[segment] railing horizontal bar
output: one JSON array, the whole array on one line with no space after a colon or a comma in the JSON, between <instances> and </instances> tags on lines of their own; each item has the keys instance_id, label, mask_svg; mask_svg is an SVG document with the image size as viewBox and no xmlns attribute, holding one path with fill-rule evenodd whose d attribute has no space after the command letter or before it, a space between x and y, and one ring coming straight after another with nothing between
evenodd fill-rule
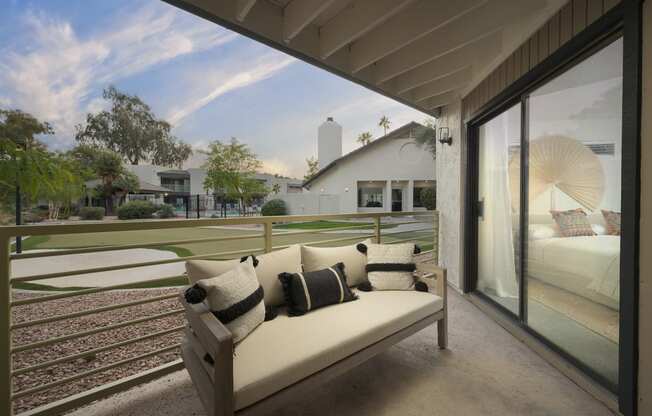
<instances>
[{"instance_id":1,"label":"railing horizontal bar","mask_svg":"<svg viewBox=\"0 0 652 416\"><path fill-rule=\"evenodd\" d=\"M10 328L12 330L63 320L76 318L89 315L113 310L123 308L149 303L155 302L172 298L178 297L178 293L173 293L164 295L136 300L131 302L123 303L92 309L66 314L58 315L40 319L13 324Z\"/></svg>"},{"instance_id":2,"label":"railing horizontal bar","mask_svg":"<svg viewBox=\"0 0 652 416\"><path fill-rule=\"evenodd\" d=\"M313 245L329 243L345 241L360 239L364 239L369 238L374 236L374 234L367 234L365 235L358 235L349 237L325 240L308 242L300 243L303 245ZM292 246L292 244L288 244L290 245L273 246L272 249L275 250L283 249Z\"/></svg>"},{"instance_id":3,"label":"railing horizontal bar","mask_svg":"<svg viewBox=\"0 0 652 416\"><path fill-rule=\"evenodd\" d=\"M412 232L418 232L433 231L435 230L431 227L427 227L429 228L423 228L410 230L394 232L390 232L382 233L383 236L389 236L393 235L404 234Z\"/></svg>"},{"instance_id":4,"label":"railing horizontal bar","mask_svg":"<svg viewBox=\"0 0 652 416\"><path fill-rule=\"evenodd\" d=\"M291 236L308 234L333 233L343 230L362 229L367 228L373 231L373 224L364 224L364 225L330 228L319 229L300 231L294 231L290 230L287 232L273 233L272 235L273 237L284 236Z\"/></svg>"},{"instance_id":5,"label":"railing horizontal bar","mask_svg":"<svg viewBox=\"0 0 652 416\"><path fill-rule=\"evenodd\" d=\"M188 260L203 259L219 256L247 253L255 253L263 249L245 249L243 250L229 251L198 255L180 257L169 259L119 265L99 267L52 273L17 277L11 279L11 282L35 281L84 274L88 274L126 269L144 267L181 262L184 262Z\"/></svg>"},{"instance_id":6,"label":"railing horizontal bar","mask_svg":"<svg viewBox=\"0 0 652 416\"><path fill-rule=\"evenodd\" d=\"M178 359L173 361L139 373L134 375L122 378L118 380L95 387L90 389L38 407L22 413L18 416L42 416L57 415L111 395L131 388L145 382L157 379L163 376L183 369L184 365L182 359Z\"/></svg>"},{"instance_id":7,"label":"railing horizontal bar","mask_svg":"<svg viewBox=\"0 0 652 416\"><path fill-rule=\"evenodd\" d=\"M186 325L181 325L169 329L160 331L146 335L115 343L105 346L92 349L75 354L30 366L17 369L12 371L12 376L16 376L48 367L88 356L88 355L100 353L106 351L150 339L176 332L184 329Z\"/></svg>"},{"instance_id":8,"label":"railing horizontal bar","mask_svg":"<svg viewBox=\"0 0 652 416\"><path fill-rule=\"evenodd\" d=\"M122 245L99 246L58 250L43 252L29 252L11 255L12 260L31 258L47 257L67 255L80 254L131 249L155 247L175 245L192 244L208 242L224 241L228 241L244 239L263 238L264 234L249 234L251 235L234 236L218 237L169 241L156 242L152 243L138 243Z\"/></svg>"},{"instance_id":9,"label":"railing horizontal bar","mask_svg":"<svg viewBox=\"0 0 652 416\"><path fill-rule=\"evenodd\" d=\"M395 244L404 242L419 241L424 241L424 239L422 238L416 238L412 237L414 238L409 238L401 239L384 243L385 244Z\"/></svg>"},{"instance_id":10,"label":"railing horizontal bar","mask_svg":"<svg viewBox=\"0 0 652 416\"><path fill-rule=\"evenodd\" d=\"M61 224L6 226L0 228L0 236L53 235L60 234L95 233L115 231L130 231L160 229L168 229L194 227L240 225L309 221L319 219L368 218L396 217L428 214L433 215L436 211L419 211L415 212L390 212L368 213L331 214L309 215L273 216L259 217L243 217L207 219L138 220L90 222L82 224Z\"/></svg>"},{"instance_id":11,"label":"railing horizontal bar","mask_svg":"<svg viewBox=\"0 0 652 416\"><path fill-rule=\"evenodd\" d=\"M69 340L112 330L152 320L160 319L166 317L177 314L182 313L185 309L176 309L174 310L159 314L122 322L106 326L62 336L13 347L11 351L13 354L62 342Z\"/></svg>"},{"instance_id":12,"label":"railing horizontal bar","mask_svg":"<svg viewBox=\"0 0 652 416\"><path fill-rule=\"evenodd\" d=\"M177 276L169 276L169 277L125 283L114 285L79 290L60 293L52 295L41 296L30 298L13 301L9 304L13 307L44 302L61 299L72 297L104 292L112 290L128 288L132 286L145 283L152 284L166 281Z\"/></svg>"},{"instance_id":13,"label":"railing horizontal bar","mask_svg":"<svg viewBox=\"0 0 652 416\"><path fill-rule=\"evenodd\" d=\"M122 360L100 367L95 368L78 374L49 383L24 390L19 391L12 395L12 400L15 400L25 396L29 395L80 379L96 373L104 371L146 358L179 348L182 344L178 343L167 347L162 348L130 358Z\"/></svg>"}]
</instances>

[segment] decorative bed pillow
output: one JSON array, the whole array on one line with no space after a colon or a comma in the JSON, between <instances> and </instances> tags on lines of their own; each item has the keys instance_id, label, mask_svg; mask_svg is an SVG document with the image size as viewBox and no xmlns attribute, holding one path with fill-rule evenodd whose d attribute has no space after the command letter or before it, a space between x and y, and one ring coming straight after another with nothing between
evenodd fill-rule
<instances>
[{"instance_id":1,"label":"decorative bed pillow","mask_svg":"<svg viewBox=\"0 0 652 416\"><path fill-rule=\"evenodd\" d=\"M549 211L557 224L562 237L591 236L595 236L596 234L593 230L585 212L580 208L577 209L564 211Z\"/></svg>"},{"instance_id":2,"label":"decorative bed pillow","mask_svg":"<svg viewBox=\"0 0 652 416\"><path fill-rule=\"evenodd\" d=\"M558 227L551 224L530 224L528 228L528 240L538 240L554 238L560 236L558 231Z\"/></svg>"},{"instance_id":3,"label":"decorative bed pillow","mask_svg":"<svg viewBox=\"0 0 652 416\"><path fill-rule=\"evenodd\" d=\"M310 272L325 269L331 265L339 262L343 263L346 273L347 282L349 287L356 286L367 281L366 271L367 257L357 249L355 244L353 245L338 247L319 247L301 246L301 252L304 272ZM369 239L363 243L371 242Z\"/></svg>"},{"instance_id":4,"label":"decorative bed pillow","mask_svg":"<svg viewBox=\"0 0 652 416\"><path fill-rule=\"evenodd\" d=\"M284 302L283 290L278 279L278 274L284 272L298 273L302 271L301 264L301 249L299 245L294 245L284 249L275 251L255 257L258 261L256 268L256 274L260 283L264 290L265 294L265 303L269 306L281 306ZM237 266L241 260L238 259L226 261L200 260L192 260L186 262L186 268L191 284L195 284L200 280L217 276Z\"/></svg>"},{"instance_id":5,"label":"decorative bed pillow","mask_svg":"<svg viewBox=\"0 0 652 416\"><path fill-rule=\"evenodd\" d=\"M346 302L358 299L348 287L343 263L339 263L330 267L316 271L293 273L280 273L278 278L282 285L288 307L288 314L292 316L302 315L310 311L324 306Z\"/></svg>"},{"instance_id":6,"label":"decorative bed pillow","mask_svg":"<svg viewBox=\"0 0 652 416\"><path fill-rule=\"evenodd\" d=\"M229 330L232 334L234 343L238 343L243 339L265 320L264 290L257 279L254 267L254 258L250 257L227 272L216 277L199 280L196 285L186 291L186 300L190 303L199 303L204 300L211 311Z\"/></svg>"},{"instance_id":7,"label":"decorative bed pillow","mask_svg":"<svg viewBox=\"0 0 652 416\"><path fill-rule=\"evenodd\" d=\"M413 256L419 251L415 245L410 243L402 244L366 244L367 262L366 270L368 279L373 290L413 290L415 285L414 272L416 268Z\"/></svg>"},{"instance_id":8,"label":"decorative bed pillow","mask_svg":"<svg viewBox=\"0 0 652 416\"><path fill-rule=\"evenodd\" d=\"M607 226L607 235L621 235L621 213L613 211L605 210L601 210Z\"/></svg>"}]
</instances>

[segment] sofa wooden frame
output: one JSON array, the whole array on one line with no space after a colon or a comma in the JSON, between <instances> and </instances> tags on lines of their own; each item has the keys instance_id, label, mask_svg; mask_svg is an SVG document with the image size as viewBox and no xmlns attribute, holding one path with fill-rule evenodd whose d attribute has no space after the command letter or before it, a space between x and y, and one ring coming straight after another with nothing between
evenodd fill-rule
<instances>
[{"instance_id":1,"label":"sofa wooden frame","mask_svg":"<svg viewBox=\"0 0 652 416\"><path fill-rule=\"evenodd\" d=\"M183 360L206 411L209 416L241 416L262 415L280 407L309 391L379 354L400 341L436 322L438 331L438 346L443 349L447 347L447 283L446 270L431 264L418 264L419 279L427 283L430 290L443 299L443 306L441 310L416 322L381 340L376 342L298 382L280 390L264 399L238 411L234 411L233 372L233 346L231 334L203 304L193 305L186 303L182 295L180 299L185 308L188 322L181 348Z\"/></svg>"}]
</instances>

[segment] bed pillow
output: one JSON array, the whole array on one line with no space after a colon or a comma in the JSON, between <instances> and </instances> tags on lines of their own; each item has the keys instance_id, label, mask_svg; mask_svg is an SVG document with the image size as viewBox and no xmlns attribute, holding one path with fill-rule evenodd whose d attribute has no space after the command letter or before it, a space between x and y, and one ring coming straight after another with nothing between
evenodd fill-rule
<instances>
[{"instance_id":1,"label":"bed pillow","mask_svg":"<svg viewBox=\"0 0 652 416\"><path fill-rule=\"evenodd\" d=\"M564 211L549 211L559 228L561 236L566 237L589 236L595 236L596 234L593 230L585 212L580 208L577 209Z\"/></svg>"},{"instance_id":2,"label":"bed pillow","mask_svg":"<svg viewBox=\"0 0 652 416\"><path fill-rule=\"evenodd\" d=\"M607 226L607 235L621 235L621 213L613 211L605 210L601 210Z\"/></svg>"},{"instance_id":3,"label":"bed pillow","mask_svg":"<svg viewBox=\"0 0 652 416\"><path fill-rule=\"evenodd\" d=\"M346 272L347 283L349 287L356 286L367 281L367 277L365 268L367 263L367 256L356 249L357 244L353 245L338 247L319 247L301 246L301 252L304 272L310 272L324 269L332 265L340 262L344 264ZM368 240L362 243L367 243L371 241Z\"/></svg>"},{"instance_id":4,"label":"bed pillow","mask_svg":"<svg viewBox=\"0 0 652 416\"><path fill-rule=\"evenodd\" d=\"M417 269L414 261L414 254L416 251L415 244L409 243L402 244L366 244L367 260L367 264L366 268L368 280L374 290L414 290L414 271Z\"/></svg>"},{"instance_id":5,"label":"bed pillow","mask_svg":"<svg viewBox=\"0 0 652 416\"><path fill-rule=\"evenodd\" d=\"M204 301L212 312L229 330L232 334L234 344L241 341L265 320L264 290L257 278L252 256L233 268L218 276L199 280L195 286L186 291L186 300L190 303L197 303Z\"/></svg>"},{"instance_id":6,"label":"bed pillow","mask_svg":"<svg viewBox=\"0 0 652 416\"><path fill-rule=\"evenodd\" d=\"M552 238L559 237L559 233L557 229L554 225L550 224L531 224L528 228L528 240L537 240L548 239Z\"/></svg>"},{"instance_id":7,"label":"bed pillow","mask_svg":"<svg viewBox=\"0 0 652 416\"><path fill-rule=\"evenodd\" d=\"M302 315L312 310L326 306L351 301L357 298L348 287L343 263L339 263L330 267L316 271L293 273L283 273L279 274L278 278L282 285L288 307L288 314L292 316Z\"/></svg>"},{"instance_id":8,"label":"bed pillow","mask_svg":"<svg viewBox=\"0 0 652 416\"><path fill-rule=\"evenodd\" d=\"M299 245L294 245L287 248L256 256L258 263L256 267L256 274L259 281L264 290L264 299L267 306L281 306L284 302L283 290L281 284L278 280L278 274L284 272L296 273L302 271L301 264L301 250ZM196 284L199 280L209 278L219 275L235 267L240 263L239 259L226 261L200 260L192 260L186 262L186 268L191 284Z\"/></svg>"}]
</instances>

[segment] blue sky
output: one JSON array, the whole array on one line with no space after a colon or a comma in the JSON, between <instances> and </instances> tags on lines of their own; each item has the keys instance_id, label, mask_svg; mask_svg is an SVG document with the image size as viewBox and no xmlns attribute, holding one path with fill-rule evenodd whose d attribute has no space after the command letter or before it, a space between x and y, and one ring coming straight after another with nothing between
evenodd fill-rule
<instances>
[{"instance_id":1,"label":"blue sky","mask_svg":"<svg viewBox=\"0 0 652 416\"><path fill-rule=\"evenodd\" d=\"M0 108L19 108L53 124L57 135L46 139L51 148L63 149L72 146L75 125L83 122L86 114L103 108L102 89L111 84L124 91L138 95L151 106L156 115L171 122L176 136L200 149L213 140L223 140L235 137L251 146L263 162L265 171L301 177L305 170L305 158L316 155L316 134L318 125L330 115L344 127L344 153L358 147L354 140L360 132L369 131L376 137L383 134L377 123L383 114L388 115L394 128L413 120L422 121L426 115L336 76L157 0L56 0L42 1L0 0ZM195 157L187 164L194 167L202 163L200 157Z\"/></svg>"}]
</instances>

